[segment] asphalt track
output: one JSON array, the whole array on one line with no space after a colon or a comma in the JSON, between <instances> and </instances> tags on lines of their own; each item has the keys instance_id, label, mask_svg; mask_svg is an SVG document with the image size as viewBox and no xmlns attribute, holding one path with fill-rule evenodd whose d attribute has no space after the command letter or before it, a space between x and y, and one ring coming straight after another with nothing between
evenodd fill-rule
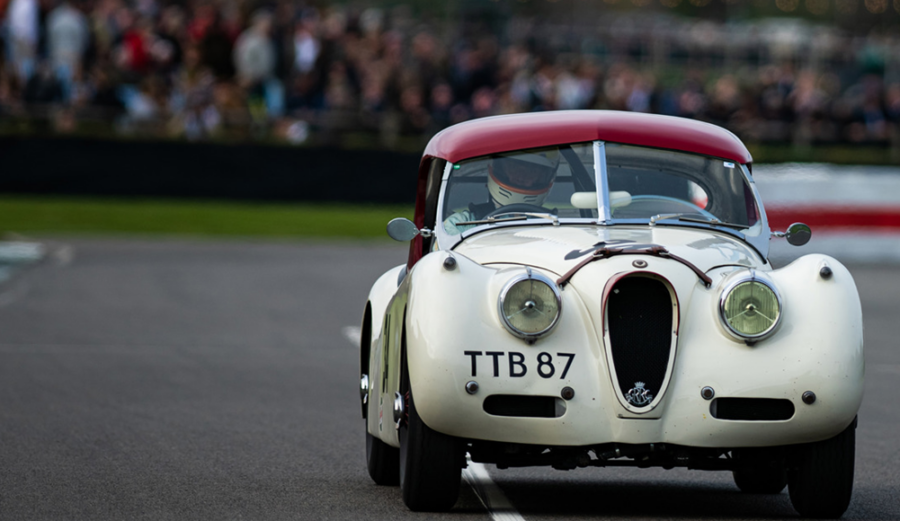
<instances>
[{"instance_id":1,"label":"asphalt track","mask_svg":"<svg viewBox=\"0 0 900 521\"><path fill-rule=\"evenodd\" d=\"M397 488L374 486L365 470L363 428L357 397L357 353L342 331L358 324L368 287L381 272L404 261L405 248L393 245L101 240L51 243L49 256L0 285L0 519L491 519L468 485L451 514L413 514L404 508ZM524 519L796 519L786 492L775 496L743 495L733 485L729 474L679 470L587 469L565 472L541 469L490 470L490 475ZM897 347L900 273L895 265L851 265L863 301L867 355L866 396L859 419L855 495L845 519L900 520L900 404L900 351Z\"/></svg>"}]
</instances>

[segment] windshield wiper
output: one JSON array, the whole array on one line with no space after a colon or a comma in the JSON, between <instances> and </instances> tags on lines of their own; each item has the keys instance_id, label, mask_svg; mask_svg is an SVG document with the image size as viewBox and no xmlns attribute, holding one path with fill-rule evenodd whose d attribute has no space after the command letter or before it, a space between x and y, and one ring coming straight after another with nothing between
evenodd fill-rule
<instances>
[{"instance_id":1,"label":"windshield wiper","mask_svg":"<svg viewBox=\"0 0 900 521\"><path fill-rule=\"evenodd\" d=\"M513 211L511 212L506 212L481 220L467 221L455 223L456 226L463 225L469 225L492 224L515 221L527 220L528 217L536 217L551 220L554 226L559 226L559 217L550 213L543 213L521 212ZM498 217L504 215L516 215L516 217L498 218Z\"/></svg>"},{"instance_id":2,"label":"windshield wiper","mask_svg":"<svg viewBox=\"0 0 900 521\"><path fill-rule=\"evenodd\" d=\"M691 222L728 227L738 229L745 229L749 226L721 221L715 218L709 219L690 217L694 213L674 213L672 214L658 214L650 218L650 226L655 226L660 221L674 218L680 221Z\"/></svg>"},{"instance_id":3,"label":"windshield wiper","mask_svg":"<svg viewBox=\"0 0 900 521\"><path fill-rule=\"evenodd\" d=\"M741 224L724 222L714 218L709 220L705 219L694 218L686 217L679 217L679 220L683 221L694 222L709 224L716 226L720 226L729 227L737 229L745 229L749 227Z\"/></svg>"}]
</instances>

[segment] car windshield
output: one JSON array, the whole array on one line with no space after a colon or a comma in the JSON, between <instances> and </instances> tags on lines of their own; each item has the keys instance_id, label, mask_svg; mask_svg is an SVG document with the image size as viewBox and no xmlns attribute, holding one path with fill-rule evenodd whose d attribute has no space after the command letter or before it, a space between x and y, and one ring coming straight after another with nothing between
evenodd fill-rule
<instances>
[{"instance_id":1,"label":"car windshield","mask_svg":"<svg viewBox=\"0 0 900 521\"><path fill-rule=\"evenodd\" d=\"M580 204L579 194L591 194L596 201L596 186L594 178L594 160L591 142L556 147L531 149L471 159L453 165L444 196L442 221L446 232L454 236L478 224L461 224L493 218L501 219L532 214L546 213L561 218L597 218L597 204Z\"/></svg>"},{"instance_id":2,"label":"car windshield","mask_svg":"<svg viewBox=\"0 0 900 521\"><path fill-rule=\"evenodd\" d=\"M666 217L688 221L711 221L730 224L735 228L749 228L758 222L759 218L753 194L742 173L740 165L734 162L676 151L607 143L605 147L608 184L611 196L610 204L612 221L636 219L649 222L653 218L663 221ZM621 194L617 205L616 194Z\"/></svg>"},{"instance_id":3,"label":"car windshield","mask_svg":"<svg viewBox=\"0 0 900 521\"><path fill-rule=\"evenodd\" d=\"M452 165L445 187L442 218L444 232L456 235L480 225L532 219L546 219L563 222L575 219L608 222L708 223L740 230L753 227L760 219L753 193L739 163L683 152L609 143L596 147L592 142L531 149L469 159ZM604 154L606 169L599 185L608 187L605 200L597 196L594 150ZM602 216L598 210L602 199L608 206Z\"/></svg>"}]
</instances>

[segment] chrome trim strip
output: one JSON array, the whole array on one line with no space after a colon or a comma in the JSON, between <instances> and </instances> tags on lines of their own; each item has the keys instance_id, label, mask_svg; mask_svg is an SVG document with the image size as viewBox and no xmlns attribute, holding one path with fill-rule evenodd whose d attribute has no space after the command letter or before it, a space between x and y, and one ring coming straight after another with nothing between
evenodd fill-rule
<instances>
[{"instance_id":1,"label":"chrome trim strip","mask_svg":"<svg viewBox=\"0 0 900 521\"><path fill-rule=\"evenodd\" d=\"M452 168L454 164L448 161L443 172L441 180L444 181L448 180L452 171Z\"/></svg>"},{"instance_id":2,"label":"chrome trim strip","mask_svg":"<svg viewBox=\"0 0 900 521\"><path fill-rule=\"evenodd\" d=\"M605 149L605 143L602 141L595 141L593 145L596 190L598 195L598 224L607 224L611 219L607 177L607 169Z\"/></svg>"},{"instance_id":3,"label":"chrome trim strip","mask_svg":"<svg viewBox=\"0 0 900 521\"><path fill-rule=\"evenodd\" d=\"M750 172L745 164L741 164L740 168L746 181L749 185L751 191L753 195L761 223L760 234L751 236L744 234L744 240L753 246L760 254L765 261L768 262L769 251L770 247L770 238L771 230L767 218L766 212L763 204L756 184Z\"/></svg>"},{"instance_id":4,"label":"chrome trim strip","mask_svg":"<svg viewBox=\"0 0 900 521\"><path fill-rule=\"evenodd\" d=\"M455 238L444 231L443 219L445 199L445 194L449 177L452 171L454 164L448 161L445 166L443 174L439 193L434 230L437 239L436 244L442 249L452 249L453 246L462 239L462 234L455 236Z\"/></svg>"}]
</instances>

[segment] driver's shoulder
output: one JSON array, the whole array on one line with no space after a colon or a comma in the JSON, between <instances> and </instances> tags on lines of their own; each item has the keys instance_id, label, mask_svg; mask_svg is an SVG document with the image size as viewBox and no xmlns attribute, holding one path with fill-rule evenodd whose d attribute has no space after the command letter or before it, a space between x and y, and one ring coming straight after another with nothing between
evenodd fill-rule
<instances>
[{"instance_id":1,"label":"driver's shoulder","mask_svg":"<svg viewBox=\"0 0 900 521\"><path fill-rule=\"evenodd\" d=\"M458 235L472 226L469 225L457 226L457 223L476 220L475 215L470 210L466 209L454 213L445 219L443 225L446 232L452 235Z\"/></svg>"},{"instance_id":2,"label":"driver's shoulder","mask_svg":"<svg viewBox=\"0 0 900 521\"><path fill-rule=\"evenodd\" d=\"M473 203L468 204L468 211L471 215L473 220L478 220L482 219L491 212L496 209L496 205L492 202L488 202L479 204Z\"/></svg>"}]
</instances>

